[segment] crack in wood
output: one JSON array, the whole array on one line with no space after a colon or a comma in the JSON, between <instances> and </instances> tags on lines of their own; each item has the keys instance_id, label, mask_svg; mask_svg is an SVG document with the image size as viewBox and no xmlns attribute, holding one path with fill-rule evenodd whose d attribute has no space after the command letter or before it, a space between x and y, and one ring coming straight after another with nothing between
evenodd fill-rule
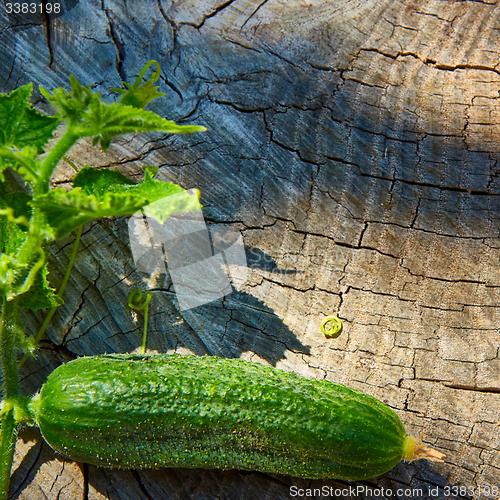
<instances>
[{"instance_id":1,"label":"crack in wood","mask_svg":"<svg viewBox=\"0 0 500 500\"><path fill-rule=\"evenodd\" d=\"M228 0L223 3L208 14L204 15L201 22L197 24L190 22L182 22L177 26L187 25L192 26L198 30L200 30L208 19L215 17L215 16L235 2L237 0Z\"/></svg>"},{"instance_id":2,"label":"crack in wood","mask_svg":"<svg viewBox=\"0 0 500 500\"><path fill-rule=\"evenodd\" d=\"M240 27L240 33L243 28L248 22L269 0L263 0L250 15L244 22Z\"/></svg>"},{"instance_id":3,"label":"crack in wood","mask_svg":"<svg viewBox=\"0 0 500 500\"><path fill-rule=\"evenodd\" d=\"M104 7L104 0L101 0L101 7L107 19L110 37L113 43L116 48L117 54L115 61L115 67L117 72L120 77L121 81L124 82L127 80L123 66L124 61L126 56L125 51L125 47L119 36L115 25L107 7Z\"/></svg>"},{"instance_id":4,"label":"crack in wood","mask_svg":"<svg viewBox=\"0 0 500 500\"><path fill-rule=\"evenodd\" d=\"M499 394L500 392L500 387L481 387L469 385L453 384L443 383L444 386L452 389L468 391L484 393Z\"/></svg>"}]
</instances>

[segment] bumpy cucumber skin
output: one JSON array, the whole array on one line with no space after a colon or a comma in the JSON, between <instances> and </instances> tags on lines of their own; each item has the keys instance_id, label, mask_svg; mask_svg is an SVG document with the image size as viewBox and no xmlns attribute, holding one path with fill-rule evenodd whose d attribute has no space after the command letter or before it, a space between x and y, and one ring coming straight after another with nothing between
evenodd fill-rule
<instances>
[{"instance_id":1,"label":"bumpy cucumber skin","mask_svg":"<svg viewBox=\"0 0 500 500\"><path fill-rule=\"evenodd\" d=\"M406 433L402 423L394 411L373 397L339 384L310 379L259 364L240 360L180 355L108 355L95 357L83 357L65 364L53 371L40 391L32 400L30 408L45 440L54 450L74 460L101 466L127 468L189 467L253 470L310 478L332 478L354 480L373 478L393 468L402 458Z\"/></svg>"}]
</instances>

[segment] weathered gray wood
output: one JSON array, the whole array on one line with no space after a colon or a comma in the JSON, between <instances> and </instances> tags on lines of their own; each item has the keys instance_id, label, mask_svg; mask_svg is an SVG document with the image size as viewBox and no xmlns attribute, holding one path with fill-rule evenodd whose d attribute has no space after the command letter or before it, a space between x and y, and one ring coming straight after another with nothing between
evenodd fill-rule
<instances>
[{"instance_id":1,"label":"weathered gray wood","mask_svg":"<svg viewBox=\"0 0 500 500\"><path fill-rule=\"evenodd\" d=\"M500 106L499 102L500 8L497 1L297 0L122 1L83 2L50 25L1 31L0 85L5 91L32 80L48 88L66 85L68 71L99 90L120 85L121 77L132 81L149 58L158 59L164 73L159 87L168 95L151 108L170 119L207 125L208 133L187 137L127 137L112 146L106 156L83 143L70 157L79 165L110 166L139 180L143 165L160 165L159 178L200 189L206 220L242 231L252 272L247 284L224 300L183 314L176 307L169 277L150 284L133 266L125 219L107 220L86 226L66 301L55 316L40 355L22 370L25 392L33 392L56 365L73 356L136 349L142 324L124 306L131 287L155 288L148 346L154 350L242 357L312 376L341 382L372 394L395 408L409 430L447 454L445 464L403 463L381 478L365 484L393 488L421 488L428 499L430 487L462 484L478 498L478 486L500 486L499 398L500 250ZM221 499L289 498L289 486L338 486L336 481L307 481L277 476L201 470L117 471L83 468L52 453L34 430L20 433L13 482L13 499L82 498L94 499L159 498ZM70 236L52 247L53 284L59 284L72 246ZM345 323L341 337L327 341L318 330L323 316L336 312ZM44 315L26 315L28 327L35 332ZM56 182L67 186L72 172L61 170ZM392 498L412 498L405 492Z\"/></svg>"}]
</instances>

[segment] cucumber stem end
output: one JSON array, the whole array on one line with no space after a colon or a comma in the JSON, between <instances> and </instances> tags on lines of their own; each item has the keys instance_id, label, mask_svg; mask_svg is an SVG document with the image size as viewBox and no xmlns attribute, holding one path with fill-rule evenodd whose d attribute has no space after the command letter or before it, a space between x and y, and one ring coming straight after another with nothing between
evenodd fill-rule
<instances>
[{"instance_id":1,"label":"cucumber stem end","mask_svg":"<svg viewBox=\"0 0 500 500\"><path fill-rule=\"evenodd\" d=\"M427 445L420 440L418 440L410 436L406 436L403 446L403 460L408 461L413 461L421 459L426 459L432 461L437 461L442 462L445 456L444 454L438 451Z\"/></svg>"}]
</instances>

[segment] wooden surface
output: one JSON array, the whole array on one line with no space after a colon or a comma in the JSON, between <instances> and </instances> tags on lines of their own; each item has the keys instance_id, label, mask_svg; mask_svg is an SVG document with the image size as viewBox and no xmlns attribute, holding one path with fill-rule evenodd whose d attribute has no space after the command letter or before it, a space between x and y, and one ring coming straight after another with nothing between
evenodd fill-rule
<instances>
[{"instance_id":1,"label":"wooden surface","mask_svg":"<svg viewBox=\"0 0 500 500\"><path fill-rule=\"evenodd\" d=\"M68 71L100 91L133 79L152 57L162 64L161 90L168 95L150 108L169 119L206 125L208 132L187 137L127 137L111 146L106 155L83 144L70 155L78 165L109 166L140 180L143 165L160 165L158 178L200 189L206 220L241 230L247 250L251 279L224 300L186 312L179 312L168 275L152 281L135 269L128 241L126 218L87 224L63 306L56 313L39 356L27 364L21 375L25 393L34 392L57 364L80 355L132 351L140 345L141 318L134 317L124 304L131 288L153 289L148 347L153 350L240 357L310 376L341 382L378 397L397 411L409 431L446 454L444 464L402 463L381 478L357 484L392 488L392 498L445 498L445 486L460 485L468 489L462 497L479 499L479 487L500 485L500 364L499 357L500 293L500 6L496 1L394 0L225 0L143 1L89 0L50 23L0 31L0 87L4 90L32 81L49 89L68 85ZM313 481L254 473L172 469L153 471L118 471L79 465L52 452L34 428L20 431L12 482L13 499L291 499L289 487L348 487L339 481ZM59 285L71 249L72 235L52 247L52 283ZM325 339L318 329L323 316L337 313L344 322L344 331L338 339ZM25 315L29 329L35 332L44 314ZM60 170L56 182L65 187L72 172ZM401 489L422 488L423 494L396 491ZM428 490L440 486L438 497Z\"/></svg>"}]
</instances>

